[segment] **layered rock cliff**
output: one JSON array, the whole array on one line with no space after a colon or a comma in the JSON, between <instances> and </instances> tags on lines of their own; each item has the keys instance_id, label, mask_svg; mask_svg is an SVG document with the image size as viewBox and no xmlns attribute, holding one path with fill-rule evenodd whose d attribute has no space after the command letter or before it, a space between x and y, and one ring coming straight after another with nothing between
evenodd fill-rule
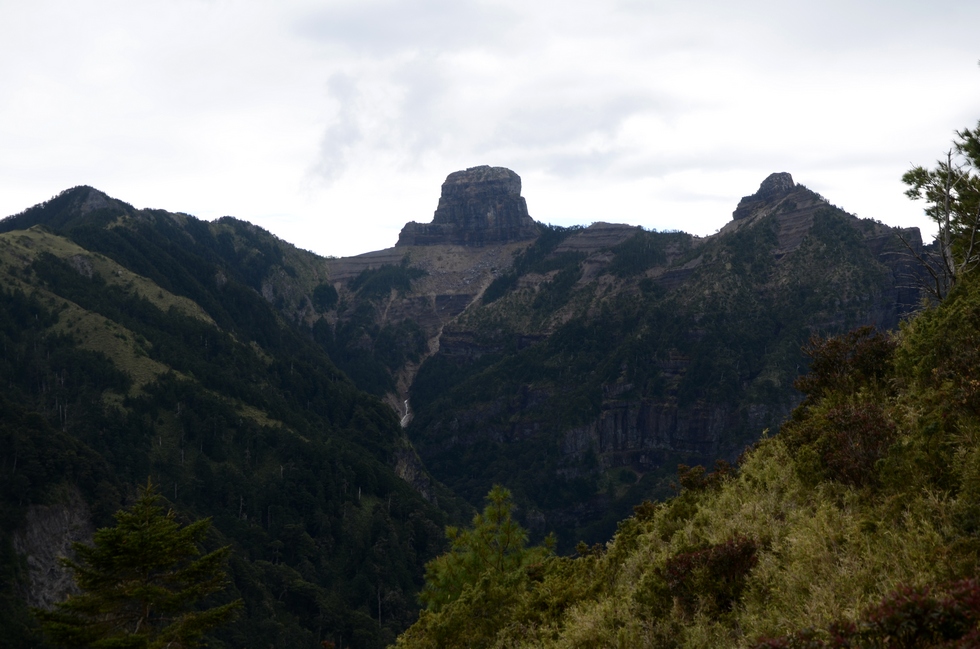
<instances>
[{"instance_id":1,"label":"layered rock cliff","mask_svg":"<svg viewBox=\"0 0 980 649\"><path fill-rule=\"evenodd\" d=\"M770 175L762 182L758 191L754 194L742 198L733 214L733 219L738 220L748 217L758 209L772 206L795 189L796 185L793 180L791 174L784 172L778 172Z\"/></svg>"},{"instance_id":2,"label":"layered rock cliff","mask_svg":"<svg viewBox=\"0 0 980 649\"><path fill-rule=\"evenodd\" d=\"M766 427L774 431L799 398L791 384L807 363L799 348L811 334L834 334L866 323L890 329L919 304L915 263L905 253L894 228L847 214L785 173L772 174L739 203L731 221L715 235L706 238L608 223L566 229L541 226L530 221L517 174L502 168L476 167L448 175L432 224L408 223L396 247L349 258L324 260L316 273L337 298L327 307L308 308L315 335L341 367L400 414L420 459L435 477L477 506L492 483L501 482L515 491L527 517L543 530L556 526L566 539L604 536L603 517L615 522L642 498L663 494L678 462L711 464L718 457L732 459ZM424 494L430 490L415 477L408 454L398 460L399 474ZM917 230L902 232L914 247L921 245Z\"/></svg>"},{"instance_id":3,"label":"layered rock cliff","mask_svg":"<svg viewBox=\"0 0 980 649\"><path fill-rule=\"evenodd\" d=\"M521 179L515 172L502 167L478 166L450 174L442 186L442 193L432 222L428 224L408 222L400 234L397 246L449 244L473 246L491 245L533 239L540 233L540 227L529 216L525 199L521 195Z\"/></svg>"},{"instance_id":4,"label":"layered rock cliff","mask_svg":"<svg viewBox=\"0 0 980 649\"><path fill-rule=\"evenodd\" d=\"M716 235L704 238L606 224L549 235L536 241L498 281L512 277L505 292L489 303L475 303L443 328L438 352L422 368L411 391L416 416L408 435L436 477L476 503L495 481L512 487L541 531L557 528L562 536L602 538L609 511L621 517L636 499L664 492L678 462L711 464L717 457L732 460L767 427L773 433L799 399L791 384L807 363L799 347L813 334L829 335L868 323L889 330L920 304L915 263L904 251L894 228L847 214L782 172L766 179L755 194L742 200L731 222ZM921 245L917 230L902 233L915 246Z\"/></svg>"}]
</instances>

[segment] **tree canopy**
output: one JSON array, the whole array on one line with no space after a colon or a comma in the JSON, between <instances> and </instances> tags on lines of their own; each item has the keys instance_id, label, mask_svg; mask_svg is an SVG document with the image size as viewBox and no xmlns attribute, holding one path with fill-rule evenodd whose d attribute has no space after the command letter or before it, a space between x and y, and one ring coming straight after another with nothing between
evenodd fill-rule
<instances>
[{"instance_id":1,"label":"tree canopy","mask_svg":"<svg viewBox=\"0 0 980 649\"><path fill-rule=\"evenodd\" d=\"M928 288L935 298L942 299L965 273L980 265L980 177L980 122L976 128L957 131L953 146L942 160L937 161L934 170L915 165L901 178L909 188L905 193L910 199L926 201L925 213L938 225L937 242L939 249L938 255L920 255L919 259L929 271L933 281Z\"/></svg>"},{"instance_id":2,"label":"tree canopy","mask_svg":"<svg viewBox=\"0 0 980 649\"><path fill-rule=\"evenodd\" d=\"M187 525L180 524L174 511L159 505L160 496L149 480L133 505L116 513L116 526L97 530L92 546L76 542L73 546L78 560L64 559L64 564L72 569L80 594L71 596L51 611L37 611L51 639L63 645L99 648L122 648L193 647L206 631L229 620L241 603L237 600L208 608L197 605L207 596L222 590L226 581L222 563L231 550L229 545L201 556L198 546L210 526L210 519L202 519Z\"/></svg>"},{"instance_id":3,"label":"tree canopy","mask_svg":"<svg viewBox=\"0 0 980 649\"><path fill-rule=\"evenodd\" d=\"M450 551L429 562L426 567L426 584L419 597L428 609L436 611L459 597L464 587L477 581L486 574L493 576L502 575L521 569L548 556L555 542L549 536L544 547L526 548L527 532L512 518L513 508L510 491L496 484L487 495L487 504L482 513L474 515L472 528L462 530L451 526L446 528L446 534L451 543Z\"/></svg>"}]
</instances>

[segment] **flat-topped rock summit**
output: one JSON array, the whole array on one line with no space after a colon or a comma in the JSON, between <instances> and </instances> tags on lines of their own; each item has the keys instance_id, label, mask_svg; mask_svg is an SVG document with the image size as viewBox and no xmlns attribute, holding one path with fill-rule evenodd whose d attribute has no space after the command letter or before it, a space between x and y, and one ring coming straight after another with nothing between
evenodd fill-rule
<instances>
[{"instance_id":1,"label":"flat-topped rock summit","mask_svg":"<svg viewBox=\"0 0 980 649\"><path fill-rule=\"evenodd\" d=\"M405 225L400 234L397 246L449 244L479 246L532 239L540 234L540 226L529 216L525 199L521 195L521 180L519 175L507 168L483 165L449 174L442 186L441 196L432 222L428 224L410 222Z\"/></svg>"}]
</instances>

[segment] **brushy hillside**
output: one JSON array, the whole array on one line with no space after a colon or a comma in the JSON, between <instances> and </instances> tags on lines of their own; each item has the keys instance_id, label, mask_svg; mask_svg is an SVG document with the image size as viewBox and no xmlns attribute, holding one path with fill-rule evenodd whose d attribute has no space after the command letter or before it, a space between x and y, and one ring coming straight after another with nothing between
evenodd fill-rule
<instances>
[{"instance_id":1,"label":"brushy hillside","mask_svg":"<svg viewBox=\"0 0 980 649\"><path fill-rule=\"evenodd\" d=\"M811 341L812 371L796 384L807 396L778 435L762 439L734 468L720 463L711 474L697 467L680 472L679 494L664 503L639 505L607 545L580 546L577 558L553 556L511 571L488 572L459 590L452 602L427 612L398 640L398 647L899 647L979 646L980 590L976 577L980 543L980 279L966 276L941 305L923 312L892 335L861 328L841 338Z\"/></svg>"}]
</instances>

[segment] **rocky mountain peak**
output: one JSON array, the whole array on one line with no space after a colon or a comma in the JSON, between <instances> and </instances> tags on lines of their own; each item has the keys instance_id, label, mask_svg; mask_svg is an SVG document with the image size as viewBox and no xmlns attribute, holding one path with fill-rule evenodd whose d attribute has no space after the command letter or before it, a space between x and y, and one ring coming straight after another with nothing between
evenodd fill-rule
<instances>
[{"instance_id":1,"label":"rocky mountain peak","mask_svg":"<svg viewBox=\"0 0 980 649\"><path fill-rule=\"evenodd\" d=\"M17 214L0 219L0 232L29 228L35 225L42 225L53 230L58 230L78 223L92 213L107 210L125 213L134 211L131 206L92 187L82 185L65 190L48 200Z\"/></svg>"},{"instance_id":2,"label":"rocky mountain peak","mask_svg":"<svg viewBox=\"0 0 980 649\"><path fill-rule=\"evenodd\" d=\"M521 195L521 180L519 175L507 168L483 165L449 174L442 186L441 196L431 224L412 222L405 224L396 246L449 244L478 246L530 239L539 235L540 227L529 217L525 200Z\"/></svg>"},{"instance_id":3,"label":"rocky mountain peak","mask_svg":"<svg viewBox=\"0 0 980 649\"><path fill-rule=\"evenodd\" d=\"M74 200L77 202L79 214L86 214L93 211L109 207L112 200L107 194L89 186L81 186L70 190L74 195Z\"/></svg>"},{"instance_id":4,"label":"rocky mountain peak","mask_svg":"<svg viewBox=\"0 0 980 649\"><path fill-rule=\"evenodd\" d=\"M748 217L761 206L772 203L793 191L797 187L790 173L783 172L771 173L762 183L758 191L754 194L742 198L733 214L733 219L738 220Z\"/></svg>"}]
</instances>

